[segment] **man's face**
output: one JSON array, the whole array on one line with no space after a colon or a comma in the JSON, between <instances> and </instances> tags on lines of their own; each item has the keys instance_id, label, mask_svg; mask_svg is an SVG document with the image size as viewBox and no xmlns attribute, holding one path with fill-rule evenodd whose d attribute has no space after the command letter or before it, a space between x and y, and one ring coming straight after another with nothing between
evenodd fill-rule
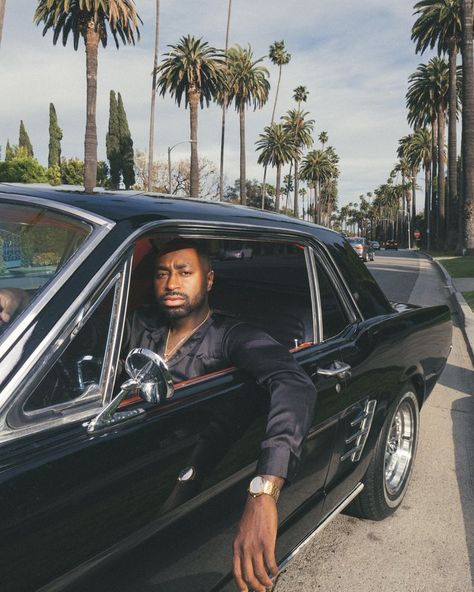
<instances>
[{"instance_id":1,"label":"man's face","mask_svg":"<svg viewBox=\"0 0 474 592\"><path fill-rule=\"evenodd\" d=\"M184 318L207 305L207 296L212 286L214 273L206 268L195 249L187 248L170 252L162 255L157 258L155 271L154 286L155 295L159 305L169 318Z\"/></svg>"}]
</instances>

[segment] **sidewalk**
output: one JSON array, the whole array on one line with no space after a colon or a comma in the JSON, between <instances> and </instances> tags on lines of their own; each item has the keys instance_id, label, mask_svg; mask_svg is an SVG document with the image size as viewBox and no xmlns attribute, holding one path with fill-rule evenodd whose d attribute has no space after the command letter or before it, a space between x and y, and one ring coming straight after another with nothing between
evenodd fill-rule
<instances>
[{"instance_id":1,"label":"sidewalk","mask_svg":"<svg viewBox=\"0 0 474 592\"><path fill-rule=\"evenodd\" d=\"M458 314L459 322L465 338L469 354L474 364L474 313L464 297L462 293L470 292L474 292L474 277L460 278L452 278L440 261L425 252L420 252L434 262L442 276L450 293L451 300L453 305L453 310Z\"/></svg>"}]
</instances>

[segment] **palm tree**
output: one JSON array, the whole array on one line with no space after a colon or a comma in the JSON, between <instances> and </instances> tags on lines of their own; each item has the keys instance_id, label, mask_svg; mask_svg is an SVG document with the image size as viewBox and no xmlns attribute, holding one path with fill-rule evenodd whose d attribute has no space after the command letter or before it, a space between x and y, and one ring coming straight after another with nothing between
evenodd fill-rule
<instances>
[{"instance_id":1,"label":"palm tree","mask_svg":"<svg viewBox=\"0 0 474 592\"><path fill-rule=\"evenodd\" d=\"M322 131L319 135L319 137L318 138L322 146L323 151L325 149L325 145L328 141L328 134L326 131Z\"/></svg>"},{"instance_id":2,"label":"palm tree","mask_svg":"<svg viewBox=\"0 0 474 592\"><path fill-rule=\"evenodd\" d=\"M152 192L152 175L153 167L154 145L154 128L155 112L156 92L157 70L158 63L159 43L160 19L160 0L156 0L155 27L154 64L153 62L152 81L151 103L150 112L149 137L148 164L148 171L147 190ZM171 193L171 188L168 189Z\"/></svg>"},{"instance_id":3,"label":"palm tree","mask_svg":"<svg viewBox=\"0 0 474 592\"><path fill-rule=\"evenodd\" d=\"M53 29L53 43L56 44L60 36L65 47L71 32L73 39L74 50L78 49L80 38L84 39L86 55L87 111L85 138L85 158L84 183L86 192L92 192L96 184L97 168L97 139L96 116L98 48L100 42L106 48L109 30L112 35L118 49L120 40L124 43L135 43L135 34L139 39L138 21L142 22L139 17L133 0L39 0L34 16L34 22L38 25L44 22L43 37L49 29Z\"/></svg>"},{"instance_id":4,"label":"palm tree","mask_svg":"<svg viewBox=\"0 0 474 592\"><path fill-rule=\"evenodd\" d=\"M224 190L224 155L225 133L225 124L227 105L227 98L225 95L222 102L222 111L221 134L220 163L219 186L219 198L221 202L223 200ZM227 21L226 29L225 46L225 54L227 58L227 55L229 38L231 14L232 0L228 0Z\"/></svg>"},{"instance_id":5,"label":"palm tree","mask_svg":"<svg viewBox=\"0 0 474 592\"><path fill-rule=\"evenodd\" d=\"M270 125L273 125L279 92L281 79L282 67L290 62L291 58L291 54L286 51L285 45L283 40L279 41L275 41L269 48L269 57L272 64L277 65L279 69L278 80ZM267 167L265 165L262 186L262 209L264 209L266 188L266 181Z\"/></svg>"},{"instance_id":6,"label":"palm tree","mask_svg":"<svg viewBox=\"0 0 474 592\"><path fill-rule=\"evenodd\" d=\"M448 177L449 199L450 204L455 207L458 202L457 175L457 148L456 135L457 113L457 55L460 49L462 37L461 20L461 5L459 0L420 0L415 6L415 15L419 15L412 29L412 38L416 43L416 52L422 53L428 49L437 48L438 55L447 52L449 56L449 97L448 160ZM454 208L447 208L447 214L449 217L449 210Z\"/></svg>"},{"instance_id":7,"label":"palm tree","mask_svg":"<svg viewBox=\"0 0 474 592\"><path fill-rule=\"evenodd\" d=\"M432 157L431 142L431 131L427 128L417 128L414 133L410 135L410 141L406 144L405 155L408 161L415 165L422 165L425 172L425 211L426 233L426 245L429 250L430 246L430 206L431 184L431 161Z\"/></svg>"},{"instance_id":8,"label":"palm tree","mask_svg":"<svg viewBox=\"0 0 474 592\"><path fill-rule=\"evenodd\" d=\"M409 78L409 88L407 94L408 120L416 128L431 123L433 132L432 140L438 147L436 157L433 149L433 169L432 180L437 175L437 194L438 198L436 206L433 193L432 205L435 210L435 218L437 226L437 236L439 244L444 246L445 214L445 117L449 94L449 67L445 60L435 57L426 64L421 64Z\"/></svg>"},{"instance_id":9,"label":"palm tree","mask_svg":"<svg viewBox=\"0 0 474 592\"><path fill-rule=\"evenodd\" d=\"M473 52L473 0L462 0L462 29L463 33L462 46L463 95L462 126L462 151L463 183L465 226L465 242L468 252L474 253L474 75Z\"/></svg>"},{"instance_id":10,"label":"palm tree","mask_svg":"<svg viewBox=\"0 0 474 592\"><path fill-rule=\"evenodd\" d=\"M181 38L177 45L168 45L170 49L157 69L158 78L157 85L163 97L168 91L180 107L183 97L186 109L189 104L190 114L190 137L191 151L190 174L190 197L199 197L199 168L197 138L198 122L198 107L204 108L204 102L208 107L212 100L216 100L225 86L225 61L223 52L192 36L188 35Z\"/></svg>"},{"instance_id":11,"label":"palm tree","mask_svg":"<svg viewBox=\"0 0 474 592\"><path fill-rule=\"evenodd\" d=\"M261 152L258 158L258 163L267 166L269 165L277 168L276 175L275 209L278 213L280 207L281 169L285 164L292 161L298 156L298 152L292 136L284 129L282 124L271 123L271 126L266 126L263 133L258 137L260 138L256 143L256 150Z\"/></svg>"},{"instance_id":12,"label":"palm tree","mask_svg":"<svg viewBox=\"0 0 474 592\"><path fill-rule=\"evenodd\" d=\"M254 110L262 107L268 99L270 85L268 80L269 74L267 69L263 66L259 65L263 58L254 60L250 45L247 49L237 45L228 50L228 103L234 102L235 109L239 112L240 124L240 200L242 205L246 205L246 165L245 142L245 111L247 106L253 106Z\"/></svg>"},{"instance_id":13,"label":"palm tree","mask_svg":"<svg viewBox=\"0 0 474 592\"><path fill-rule=\"evenodd\" d=\"M276 109L280 86L281 79L282 67L290 62L291 58L291 54L286 51L285 44L283 40L279 41L275 41L270 47L268 56L273 65L278 66L279 70L278 79L271 119L271 125L274 121Z\"/></svg>"},{"instance_id":14,"label":"palm tree","mask_svg":"<svg viewBox=\"0 0 474 592\"><path fill-rule=\"evenodd\" d=\"M315 193L314 223L321 223L322 205L320 201L321 197L321 183L329 181L336 173L334 164L327 150L313 150L306 155L302 162L301 173L301 178L313 184Z\"/></svg>"},{"instance_id":15,"label":"palm tree","mask_svg":"<svg viewBox=\"0 0 474 592\"><path fill-rule=\"evenodd\" d=\"M307 119L309 113L298 109L291 109L283 117L283 125L285 130L291 135L298 150L297 157L293 160L295 168L294 183L294 216L298 218L298 164L302 154L302 150L306 147L310 148L313 144L312 134L314 127L314 120Z\"/></svg>"},{"instance_id":16,"label":"palm tree","mask_svg":"<svg viewBox=\"0 0 474 592\"><path fill-rule=\"evenodd\" d=\"M301 103L307 101L309 94L309 90L308 92L307 87L300 85L293 90L293 99L297 102L298 108L299 111L301 108Z\"/></svg>"}]
</instances>

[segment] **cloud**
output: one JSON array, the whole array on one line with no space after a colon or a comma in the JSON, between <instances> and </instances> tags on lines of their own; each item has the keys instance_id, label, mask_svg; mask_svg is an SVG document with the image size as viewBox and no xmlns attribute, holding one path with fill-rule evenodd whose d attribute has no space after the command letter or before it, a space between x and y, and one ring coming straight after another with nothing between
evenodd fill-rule
<instances>
[{"instance_id":1,"label":"cloud","mask_svg":"<svg viewBox=\"0 0 474 592\"><path fill-rule=\"evenodd\" d=\"M340 157L341 176L339 185L340 203L345 203L385 181L395 161L398 139L409 131L405 114L405 95L408 76L422 59L415 55L409 34L413 20L411 5L404 2L382 3L378 0L324 2L311 0L295 0L291 3L272 0L238 0L233 3L230 43L251 44L256 56L265 56L272 41L283 39L292 55L290 64L284 67L277 111L281 114L293 105L292 88L303 83L311 93L305 107L315 121L315 137L324 129ZM85 124L85 56L83 46L76 52L71 47L53 46L50 31L43 39L40 28L32 23L33 6L30 0L18 0L7 3L3 38L0 54L0 144L17 141L19 120L24 119L38 158L44 163L47 159L49 102L54 102L64 134L63 155L82 156ZM109 90L114 89L122 93L135 145L142 150L147 148L154 35L154 2L144 0L136 4L144 22L141 28L141 39L136 47L121 47L118 52L112 42L99 52L97 116L100 159L105 157L105 136L107 129ZM228 4L223 0L208 0L203 3L183 0L179 2L162 2L160 45L162 54L183 35L191 33L216 46L223 46ZM189 138L189 112L176 106L171 99L159 97L156 110L156 153L164 159L168 147ZM267 62L271 76L272 90L269 102L260 112L247 112L247 173L249 178L261 178L262 172L256 161L254 143L271 116L277 77L277 69ZM218 163L221 112L215 105L199 113L199 153ZM239 175L239 138L238 117L233 109L227 115L226 148L226 177L231 183ZM185 158L188 152L185 143L173 149L173 158Z\"/></svg>"}]
</instances>

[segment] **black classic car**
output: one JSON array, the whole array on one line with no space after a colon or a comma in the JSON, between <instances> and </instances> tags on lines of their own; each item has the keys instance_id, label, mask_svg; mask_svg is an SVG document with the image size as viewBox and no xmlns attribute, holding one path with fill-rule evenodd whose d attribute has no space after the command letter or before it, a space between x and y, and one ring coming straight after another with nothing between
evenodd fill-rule
<instances>
[{"instance_id":1,"label":"black classic car","mask_svg":"<svg viewBox=\"0 0 474 592\"><path fill-rule=\"evenodd\" d=\"M151 274L155 244L179 236L206 242L216 275L211 307L257 325L288 349L317 386L318 400L298 474L280 495L277 557L281 567L336 514L343 510L378 521L400 506L412 472L419 432L419 411L444 368L451 344L451 321L448 307L393 307L344 237L323 227L248 208L150 194L114 193L98 195L2 185L0 189L0 286L26 296L10 320L4 313L0 330L0 589L5 592L42 590L194 592L232 590L232 541L256 465L270 401L242 369L231 368L171 385L164 367L144 354L121 352L126 315L140 306L152 305ZM198 451L206 468L198 483L185 474L203 441L207 444ZM253 256L227 259L221 254L237 246ZM178 480L188 485L173 498Z\"/></svg>"}]
</instances>

